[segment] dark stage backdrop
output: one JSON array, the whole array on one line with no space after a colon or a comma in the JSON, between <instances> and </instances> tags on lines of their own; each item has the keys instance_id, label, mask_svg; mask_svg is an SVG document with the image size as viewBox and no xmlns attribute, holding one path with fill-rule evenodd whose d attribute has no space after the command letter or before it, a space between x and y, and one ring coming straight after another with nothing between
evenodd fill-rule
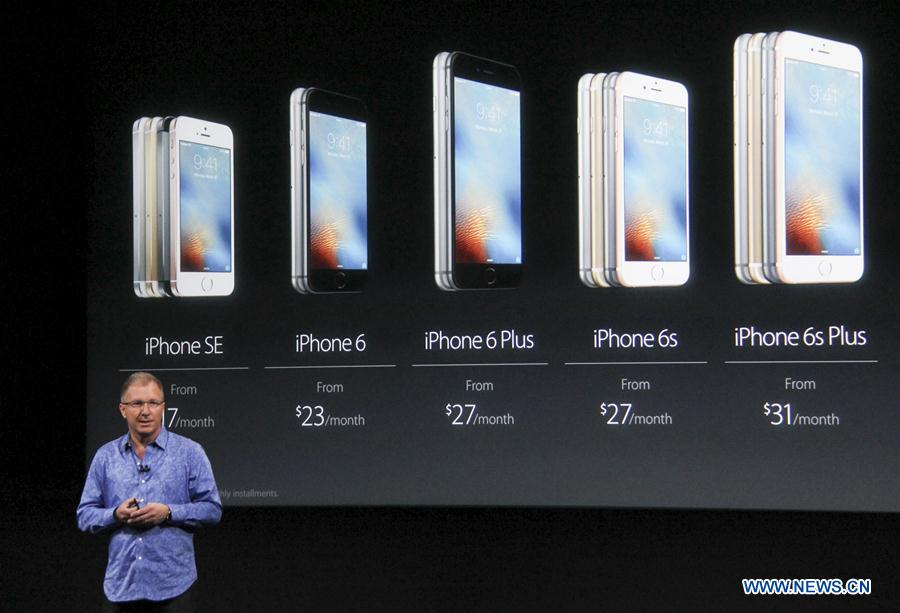
<instances>
[{"instance_id":1,"label":"dark stage backdrop","mask_svg":"<svg viewBox=\"0 0 900 613\"><path fill-rule=\"evenodd\" d=\"M893 65L898 57L893 12L868 5L825 11L819 7L584 5L525 10L523 6L479 3L423 9L305 4L298 6L83 14L45 28L31 20L12 56L24 73L11 83L10 138L25 153L11 207L9 298L15 317L5 323L10 359L22 365L4 373L7 453L17 470L3 477L17 521L4 523L3 542L11 558L2 589L30 609L54 609L74 600L82 610L100 602L106 540L77 534L73 517L86 463L96 447L119 432L114 397L125 368L194 366L190 362L147 359L142 339L226 336L227 352L220 365L248 366L249 373L166 371L164 379L198 391L179 404L184 418L213 417L215 428L183 430L206 446L225 490L280 490L288 507L267 507L272 498L228 500L223 525L197 535L201 597L218 610L489 608L582 609L600 606L740 605L740 577L872 577L875 595L862 604L884 604L897 598L897 514L795 511L898 510L897 326L896 173ZM866 272L862 282L847 286L757 288L739 286L731 270L730 51L735 35L775 29L791 29L855 43L865 56ZM582 72L628 68L685 82L691 94L692 276L686 287L665 290L587 290L576 277L574 86ZM435 289L431 273L430 66L435 52L457 49L515 64L522 73L526 276L517 291L450 295ZM139 301L130 290L130 124L139 115L186 114L230 124L235 133L237 288L227 299ZM300 84L318 86L362 97L370 116L370 289L358 296L298 296L289 285L287 95ZM477 360L423 352L424 331L443 328L460 333L512 329L539 339L533 354L497 354L496 361L546 362L548 366L487 372L414 369L412 363ZM366 362L398 364L389 372L312 376L266 370L265 366L304 363L290 351L295 333L367 334ZM867 332L868 345L797 353L739 351L730 340L737 325L789 330L836 325ZM639 359L708 362L698 366L578 369L566 361L630 361L628 353L598 355L589 345L594 328L678 331L678 351L645 353ZM316 380L344 383L346 395L327 402L335 414L365 414L365 429L304 432L293 415L297 403L314 401ZM839 428L782 431L767 424L761 403L780 399L842 419ZM627 401L649 414L671 414L671 427L614 429L596 412L603 401ZM462 400L516 419L513 428L453 428L443 406ZM779 359L875 359L866 365L732 366L726 360ZM817 381L817 391L784 393L785 376ZM651 391L629 396L617 387L622 377L651 382ZM465 379L494 382L494 395L466 396ZM787 511L665 510L645 507L782 509ZM372 504L460 505L464 507L359 507Z\"/></svg>"}]
</instances>

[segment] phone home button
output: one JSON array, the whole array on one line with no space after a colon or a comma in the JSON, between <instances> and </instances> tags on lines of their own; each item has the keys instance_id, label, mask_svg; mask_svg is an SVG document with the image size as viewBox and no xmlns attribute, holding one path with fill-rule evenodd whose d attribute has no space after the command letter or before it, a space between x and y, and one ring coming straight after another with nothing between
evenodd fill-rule
<instances>
[{"instance_id":1,"label":"phone home button","mask_svg":"<svg viewBox=\"0 0 900 613\"><path fill-rule=\"evenodd\" d=\"M661 280L664 276L665 272L664 268L660 265L656 265L651 268L651 276L653 280L657 281Z\"/></svg>"},{"instance_id":2,"label":"phone home button","mask_svg":"<svg viewBox=\"0 0 900 613\"><path fill-rule=\"evenodd\" d=\"M827 261L821 261L818 267L818 271L821 277L827 277L831 274L832 270L832 264Z\"/></svg>"},{"instance_id":3,"label":"phone home button","mask_svg":"<svg viewBox=\"0 0 900 613\"><path fill-rule=\"evenodd\" d=\"M213 286L213 279L208 277L204 277L201 282L201 287L204 292L208 292L212 290Z\"/></svg>"},{"instance_id":4,"label":"phone home button","mask_svg":"<svg viewBox=\"0 0 900 613\"><path fill-rule=\"evenodd\" d=\"M484 270L483 275L484 280L486 284L490 286L495 284L497 280L497 273L496 269L492 267L489 267Z\"/></svg>"},{"instance_id":5,"label":"phone home button","mask_svg":"<svg viewBox=\"0 0 900 613\"><path fill-rule=\"evenodd\" d=\"M346 287L347 281L346 273L342 272L338 272L335 276L334 281L335 287L338 289L342 289Z\"/></svg>"}]
</instances>

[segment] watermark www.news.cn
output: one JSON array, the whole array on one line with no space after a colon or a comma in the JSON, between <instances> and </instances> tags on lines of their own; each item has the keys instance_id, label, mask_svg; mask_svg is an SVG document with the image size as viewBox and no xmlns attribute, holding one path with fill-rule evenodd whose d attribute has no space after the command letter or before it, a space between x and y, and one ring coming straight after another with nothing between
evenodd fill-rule
<instances>
[{"instance_id":1,"label":"watermark www.news.cn","mask_svg":"<svg viewBox=\"0 0 900 613\"><path fill-rule=\"evenodd\" d=\"M844 580L836 578L805 578L779 579L743 578L741 582L744 595L870 595L872 591L872 579L863 579L851 578Z\"/></svg>"}]
</instances>

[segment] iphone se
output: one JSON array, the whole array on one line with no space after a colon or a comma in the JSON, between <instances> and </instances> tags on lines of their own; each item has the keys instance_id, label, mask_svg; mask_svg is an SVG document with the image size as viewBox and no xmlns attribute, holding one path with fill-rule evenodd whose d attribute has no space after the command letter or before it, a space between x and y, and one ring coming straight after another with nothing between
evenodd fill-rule
<instances>
[{"instance_id":1,"label":"iphone se","mask_svg":"<svg viewBox=\"0 0 900 613\"><path fill-rule=\"evenodd\" d=\"M235 269L234 230L235 220L233 137L231 129L225 125L179 115L171 122L169 138L171 289L173 294L180 297L229 295L233 292Z\"/></svg>"}]
</instances>

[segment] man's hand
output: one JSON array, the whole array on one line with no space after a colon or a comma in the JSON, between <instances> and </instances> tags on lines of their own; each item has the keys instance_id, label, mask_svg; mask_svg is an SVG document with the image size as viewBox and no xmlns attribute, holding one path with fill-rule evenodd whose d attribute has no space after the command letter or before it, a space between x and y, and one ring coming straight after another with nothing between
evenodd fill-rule
<instances>
[{"instance_id":1,"label":"man's hand","mask_svg":"<svg viewBox=\"0 0 900 613\"><path fill-rule=\"evenodd\" d=\"M125 522L130 519L132 515L138 508L138 503L137 498L133 497L125 500L117 507L114 514L116 519L120 522Z\"/></svg>"},{"instance_id":2,"label":"man's hand","mask_svg":"<svg viewBox=\"0 0 900 613\"><path fill-rule=\"evenodd\" d=\"M152 502L139 509L131 511L129 516L126 521L127 525L142 526L151 526L158 525L164 522L170 513L169 507L165 504Z\"/></svg>"}]
</instances>

